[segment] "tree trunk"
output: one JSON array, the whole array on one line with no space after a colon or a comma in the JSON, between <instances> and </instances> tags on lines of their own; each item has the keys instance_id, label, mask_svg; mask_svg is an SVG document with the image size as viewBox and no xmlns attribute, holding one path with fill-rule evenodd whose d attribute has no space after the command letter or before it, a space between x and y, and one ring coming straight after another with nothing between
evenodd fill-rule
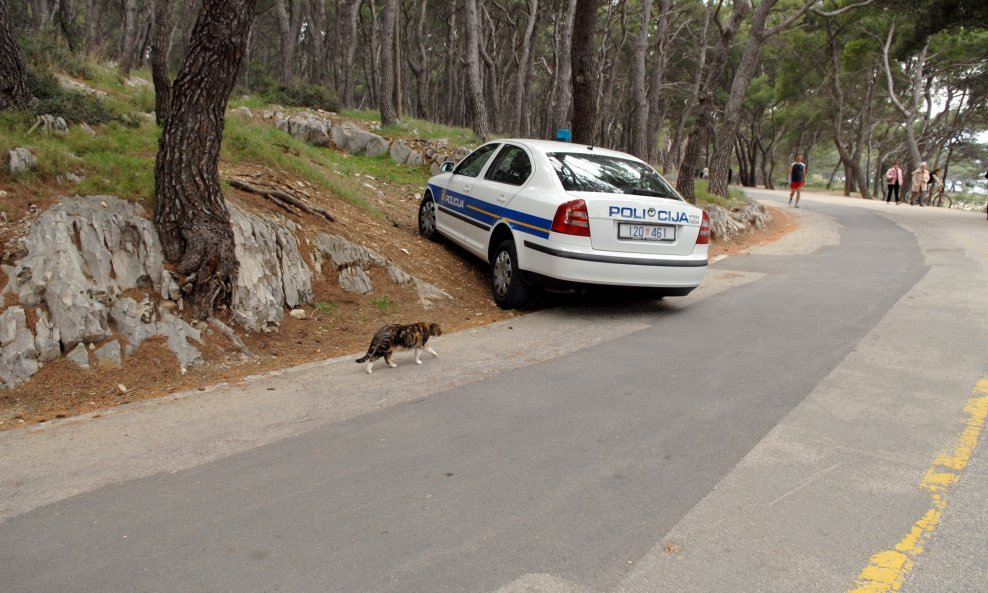
<instances>
[{"instance_id":1,"label":"tree trunk","mask_svg":"<svg viewBox=\"0 0 988 593\"><path fill-rule=\"evenodd\" d=\"M695 176L699 161L700 151L708 144L712 131L716 107L714 93L716 89L720 87L725 76L727 62L734 36L740 24L750 9L750 3L743 1L734 2L731 15L727 24L722 28L709 70L700 91L697 112L697 119L688 136L686 148L679 170L676 188L679 193L691 203L695 203ZM732 140L727 140L728 147L733 144Z\"/></svg>"},{"instance_id":2,"label":"tree trunk","mask_svg":"<svg viewBox=\"0 0 988 593\"><path fill-rule=\"evenodd\" d=\"M279 33L281 55L279 77L282 82L287 84L293 82L299 33L301 28L303 9L301 5L303 0L275 0L275 4Z\"/></svg>"},{"instance_id":3,"label":"tree trunk","mask_svg":"<svg viewBox=\"0 0 988 593\"><path fill-rule=\"evenodd\" d=\"M381 72L379 100L381 123L384 127L396 125L398 121L397 110L395 104L395 75L396 67L394 59L394 39L396 27L396 21L398 6L398 0L386 0L382 16L381 65Z\"/></svg>"},{"instance_id":4,"label":"tree trunk","mask_svg":"<svg viewBox=\"0 0 988 593\"><path fill-rule=\"evenodd\" d=\"M479 24L477 6L477 0L465 0L464 12L466 39L466 62L468 81L467 97L470 111L471 126L475 133L482 141L486 141L490 134L488 127L486 107L482 90L479 59Z\"/></svg>"},{"instance_id":5,"label":"tree trunk","mask_svg":"<svg viewBox=\"0 0 988 593\"><path fill-rule=\"evenodd\" d=\"M326 34L326 11L325 0L310 0L310 10L312 17L311 28L308 32L311 40L310 47L310 81L317 85L326 85L328 78L328 71L325 59L325 49L324 34Z\"/></svg>"},{"instance_id":6,"label":"tree trunk","mask_svg":"<svg viewBox=\"0 0 988 593\"><path fill-rule=\"evenodd\" d=\"M406 60L415 78L416 88L416 117L423 119L429 119L428 99L429 91L429 63L425 43L424 25L426 20L428 0L422 0L420 5L419 0L415 0L413 7L413 12L418 8L419 14L416 24L416 40L415 51L408 52Z\"/></svg>"},{"instance_id":7,"label":"tree trunk","mask_svg":"<svg viewBox=\"0 0 988 593\"><path fill-rule=\"evenodd\" d=\"M571 49L573 100L573 122L572 139L575 143L590 144L596 136L597 122L597 77L596 52L594 37L597 10L600 0L577 0Z\"/></svg>"},{"instance_id":8,"label":"tree trunk","mask_svg":"<svg viewBox=\"0 0 988 593\"><path fill-rule=\"evenodd\" d=\"M646 73L646 57L651 17L652 0L643 0L642 5L641 27L635 43L632 64L632 110L630 131L632 135L630 150L632 154L642 159L649 159L649 137L648 122L650 105L646 93L645 83ZM657 71L658 65L653 63L653 72Z\"/></svg>"},{"instance_id":9,"label":"tree trunk","mask_svg":"<svg viewBox=\"0 0 988 593\"><path fill-rule=\"evenodd\" d=\"M528 114L528 84L531 76L532 50L534 42L539 5L538 0L529 0L528 17L526 28L522 41L521 55L519 59L514 88L514 109L512 113L511 130L517 136L525 138L528 134L527 118Z\"/></svg>"},{"instance_id":10,"label":"tree trunk","mask_svg":"<svg viewBox=\"0 0 988 593\"><path fill-rule=\"evenodd\" d=\"M702 83L706 60L706 49L710 18L710 10L703 6L704 20L698 45L699 53L691 94L680 115L679 121L670 148L670 157L675 160L671 163L664 163L663 172L667 172L669 165L678 169L683 158L682 150L683 142L683 133L687 122L697 103Z\"/></svg>"},{"instance_id":11,"label":"tree trunk","mask_svg":"<svg viewBox=\"0 0 988 593\"><path fill-rule=\"evenodd\" d=\"M103 32L102 23L106 8L107 0L86 0L86 51L91 55L95 55L101 52L102 46Z\"/></svg>"},{"instance_id":12,"label":"tree trunk","mask_svg":"<svg viewBox=\"0 0 988 593\"><path fill-rule=\"evenodd\" d=\"M219 181L218 166L226 106L244 57L256 0L204 0L191 34L188 52L179 70L172 91L171 112L162 131L155 166L155 222L166 258L184 278L182 285L192 284L187 296L193 318L202 319L209 317L218 302L227 302L239 267L234 248L234 238Z\"/></svg>"},{"instance_id":13,"label":"tree trunk","mask_svg":"<svg viewBox=\"0 0 988 593\"><path fill-rule=\"evenodd\" d=\"M31 98L27 82L27 74L18 41L11 21L8 0L0 0L0 111L5 111L17 106L26 104Z\"/></svg>"},{"instance_id":14,"label":"tree trunk","mask_svg":"<svg viewBox=\"0 0 988 593\"><path fill-rule=\"evenodd\" d=\"M659 138L662 122L665 116L666 107L660 108L660 103L662 99L668 61L669 31L671 0L659 0L659 16L652 62L652 71L648 93L647 144L646 159L650 162L655 163L659 154Z\"/></svg>"},{"instance_id":15,"label":"tree trunk","mask_svg":"<svg viewBox=\"0 0 988 593\"><path fill-rule=\"evenodd\" d=\"M140 32L138 20L139 14L139 4L138 0L124 0L123 5L123 22L122 39L119 63L121 71L124 76L129 76L137 51L138 37Z\"/></svg>"},{"instance_id":16,"label":"tree trunk","mask_svg":"<svg viewBox=\"0 0 988 593\"><path fill-rule=\"evenodd\" d=\"M552 115L553 137L555 137L555 130L562 129L569 129L569 113L572 102L572 68L571 53L575 13L578 0L568 0L568 4L561 36L558 82L556 92L556 98L554 102L554 111Z\"/></svg>"},{"instance_id":17,"label":"tree trunk","mask_svg":"<svg viewBox=\"0 0 988 593\"><path fill-rule=\"evenodd\" d=\"M357 27L362 0L351 0L347 5L347 10L340 26L344 27L345 35L343 35L344 42L343 55L344 55L342 72L343 82L343 93L342 102L345 107L353 107L354 75L354 70L353 66L357 42Z\"/></svg>"},{"instance_id":18,"label":"tree trunk","mask_svg":"<svg viewBox=\"0 0 988 593\"><path fill-rule=\"evenodd\" d=\"M170 111L171 91L171 84L168 69L168 60L172 27L171 18L171 0L156 0L155 6L151 56L152 76L155 92L155 111L156 121L159 127L163 127Z\"/></svg>"}]
</instances>

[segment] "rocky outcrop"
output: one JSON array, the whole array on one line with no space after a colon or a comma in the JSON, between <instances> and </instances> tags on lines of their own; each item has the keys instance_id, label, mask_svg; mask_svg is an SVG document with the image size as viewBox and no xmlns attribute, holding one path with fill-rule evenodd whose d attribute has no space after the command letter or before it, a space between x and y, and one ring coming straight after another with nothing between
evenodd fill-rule
<instances>
[{"instance_id":1,"label":"rocky outcrop","mask_svg":"<svg viewBox=\"0 0 988 593\"><path fill-rule=\"evenodd\" d=\"M322 147L328 146L330 142L329 134L331 125L329 121L309 114L298 114L287 116L279 112L275 116L275 126L306 144Z\"/></svg>"},{"instance_id":2,"label":"rocky outcrop","mask_svg":"<svg viewBox=\"0 0 988 593\"><path fill-rule=\"evenodd\" d=\"M37 158L33 154L28 148L20 147L16 147L8 152L7 169L12 175L17 175L26 173L37 168L38 164Z\"/></svg>"},{"instance_id":3,"label":"rocky outcrop","mask_svg":"<svg viewBox=\"0 0 988 593\"><path fill-rule=\"evenodd\" d=\"M349 153L377 157L387 153L390 148L390 143L383 137L348 124L343 124L332 128L331 132L333 143L342 150Z\"/></svg>"},{"instance_id":4,"label":"rocky outcrop","mask_svg":"<svg viewBox=\"0 0 988 593\"><path fill-rule=\"evenodd\" d=\"M710 205L707 209L710 220L712 236L716 239L729 240L754 228L763 228L771 222L772 218L766 207L754 201L749 201L743 207L729 210L716 205Z\"/></svg>"},{"instance_id":5,"label":"rocky outcrop","mask_svg":"<svg viewBox=\"0 0 988 593\"><path fill-rule=\"evenodd\" d=\"M67 353L82 368L89 368L90 361L87 346L92 345L101 369L119 365L149 338L163 335L182 368L203 362L195 343L202 343L200 332L170 311L182 308L182 294L178 283L165 268L159 237L142 206L110 196L64 198L32 222L18 248L15 265L3 267L10 281L2 292L15 294L18 304L0 314L0 386L9 387L30 377L45 363ZM301 256L293 222L277 217L261 218L230 203L231 221L241 267L230 313L248 331L269 330L282 322L285 308L313 302L311 271ZM28 326L24 307L35 307L36 320L33 333ZM123 294L131 290L145 293L142 302ZM150 294L161 296L161 311Z\"/></svg>"},{"instance_id":6,"label":"rocky outcrop","mask_svg":"<svg viewBox=\"0 0 988 593\"><path fill-rule=\"evenodd\" d=\"M38 355L34 336L27 326L27 321L24 309L18 305L9 308L0 315L0 381L7 386L12 386L28 379L39 370Z\"/></svg>"},{"instance_id":7,"label":"rocky outcrop","mask_svg":"<svg viewBox=\"0 0 988 593\"><path fill-rule=\"evenodd\" d=\"M268 217L263 219L232 204L228 204L240 268L237 281L233 289L232 310L234 321L249 331L269 331L279 326L284 318L285 307L293 308L313 301L312 274L301 255L295 233L297 229L295 224L283 218Z\"/></svg>"},{"instance_id":8,"label":"rocky outcrop","mask_svg":"<svg viewBox=\"0 0 988 593\"><path fill-rule=\"evenodd\" d=\"M385 268L390 280L399 286L414 283L422 306L427 310L432 307L432 301L440 299L453 299L451 295L432 285L408 274L389 260L370 249L356 244L340 236L322 233L316 238L316 261L320 272L324 273L327 266L337 273L340 286L345 290L359 294L366 294L373 291L373 283L367 271L374 267Z\"/></svg>"}]
</instances>

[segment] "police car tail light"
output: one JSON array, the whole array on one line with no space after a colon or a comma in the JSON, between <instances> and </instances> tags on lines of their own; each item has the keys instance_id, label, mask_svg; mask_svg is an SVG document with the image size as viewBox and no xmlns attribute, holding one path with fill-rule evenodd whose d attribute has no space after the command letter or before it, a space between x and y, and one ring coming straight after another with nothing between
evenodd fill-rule
<instances>
[{"instance_id":1,"label":"police car tail light","mask_svg":"<svg viewBox=\"0 0 988 593\"><path fill-rule=\"evenodd\" d=\"M711 228L710 223L710 218L707 212L703 210L702 217L702 221L697 239L695 244L709 244Z\"/></svg>"},{"instance_id":2,"label":"police car tail light","mask_svg":"<svg viewBox=\"0 0 988 593\"><path fill-rule=\"evenodd\" d=\"M562 204L557 208L551 228L552 232L589 237L590 233L589 217L586 202L582 199L577 199Z\"/></svg>"}]
</instances>

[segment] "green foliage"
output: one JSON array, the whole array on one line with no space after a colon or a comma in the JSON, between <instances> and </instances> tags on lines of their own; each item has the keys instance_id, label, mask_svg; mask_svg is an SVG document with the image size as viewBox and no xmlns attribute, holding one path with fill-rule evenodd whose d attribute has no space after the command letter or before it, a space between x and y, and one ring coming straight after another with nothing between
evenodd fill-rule
<instances>
[{"instance_id":1,"label":"green foliage","mask_svg":"<svg viewBox=\"0 0 988 593\"><path fill-rule=\"evenodd\" d=\"M315 308L322 313L327 314L331 314L335 313L339 309L339 305L335 303L320 302L315 304Z\"/></svg>"},{"instance_id":2,"label":"green foliage","mask_svg":"<svg viewBox=\"0 0 988 593\"><path fill-rule=\"evenodd\" d=\"M44 70L57 69L77 78L90 79L93 75L93 62L80 52L74 53L62 43L58 42L58 37L47 33L28 31L18 31L21 50L27 69Z\"/></svg>"},{"instance_id":3,"label":"green foliage","mask_svg":"<svg viewBox=\"0 0 988 593\"><path fill-rule=\"evenodd\" d=\"M247 91L258 95L266 102L291 107L299 107L319 109L331 112L339 111L341 106L338 96L329 88L313 84L301 83L286 84L276 80L269 74L259 62L253 61L249 66L244 81Z\"/></svg>"},{"instance_id":4,"label":"green foliage","mask_svg":"<svg viewBox=\"0 0 988 593\"><path fill-rule=\"evenodd\" d=\"M470 129L445 125L420 119L406 117L397 125L381 128L380 133L392 138L437 140L438 139L448 139L452 144L460 146L475 146L480 144L480 140ZM380 112L373 110L347 110L340 114L347 118L376 123L380 123Z\"/></svg>"},{"instance_id":5,"label":"green foliage","mask_svg":"<svg viewBox=\"0 0 988 593\"><path fill-rule=\"evenodd\" d=\"M98 124L116 121L133 123L137 120L126 118L114 112L97 96L81 92L61 88L55 76L49 71L28 70L28 83L33 99L30 105L31 112L35 115L49 114L62 117L69 123L81 123Z\"/></svg>"},{"instance_id":6,"label":"green foliage","mask_svg":"<svg viewBox=\"0 0 988 593\"><path fill-rule=\"evenodd\" d=\"M397 308L397 305L386 295L384 295L376 299L371 299L371 303L383 314L388 314Z\"/></svg>"}]
</instances>

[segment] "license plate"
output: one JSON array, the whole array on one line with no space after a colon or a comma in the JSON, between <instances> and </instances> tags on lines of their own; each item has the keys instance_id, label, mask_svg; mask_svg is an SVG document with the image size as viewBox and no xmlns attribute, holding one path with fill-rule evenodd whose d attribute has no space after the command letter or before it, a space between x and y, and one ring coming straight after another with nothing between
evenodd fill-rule
<instances>
[{"instance_id":1,"label":"license plate","mask_svg":"<svg viewBox=\"0 0 988 593\"><path fill-rule=\"evenodd\" d=\"M635 224L623 223L618 223L619 239L626 239L644 241L671 241L675 240L675 227L666 225Z\"/></svg>"}]
</instances>

